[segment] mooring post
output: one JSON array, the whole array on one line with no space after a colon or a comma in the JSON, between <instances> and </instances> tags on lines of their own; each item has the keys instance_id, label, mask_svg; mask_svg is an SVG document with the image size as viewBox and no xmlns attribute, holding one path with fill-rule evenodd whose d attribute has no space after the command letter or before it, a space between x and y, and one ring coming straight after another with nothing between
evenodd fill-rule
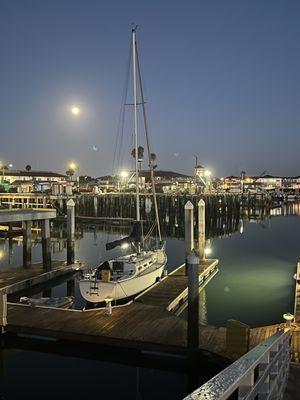
<instances>
[{"instance_id":1,"label":"mooring post","mask_svg":"<svg viewBox=\"0 0 300 400\"><path fill-rule=\"evenodd\" d=\"M73 264L75 259L75 250L74 252L75 244L75 203L73 199L69 199L67 203L67 264Z\"/></svg>"},{"instance_id":2,"label":"mooring post","mask_svg":"<svg viewBox=\"0 0 300 400\"><path fill-rule=\"evenodd\" d=\"M31 246L32 248L31 241L31 233L32 221L25 221L22 223L23 227L23 267L29 267L32 261Z\"/></svg>"},{"instance_id":3,"label":"mooring post","mask_svg":"<svg viewBox=\"0 0 300 400\"><path fill-rule=\"evenodd\" d=\"M203 199L199 199L201 200L198 203L198 247L200 262L202 261L200 260L205 260L205 203Z\"/></svg>"},{"instance_id":4,"label":"mooring post","mask_svg":"<svg viewBox=\"0 0 300 400\"><path fill-rule=\"evenodd\" d=\"M200 260L198 255L195 250L192 250L187 257L188 283L188 334L187 339L188 347L188 351L191 356L195 354L198 350L199 346L199 264Z\"/></svg>"},{"instance_id":5,"label":"mooring post","mask_svg":"<svg viewBox=\"0 0 300 400\"><path fill-rule=\"evenodd\" d=\"M189 254L194 248L194 208L193 204L189 201L185 204L184 208L185 210L185 253L186 259ZM186 264L185 274L188 275L187 266L187 261Z\"/></svg>"},{"instance_id":6,"label":"mooring post","mask_svg":"<svg viewBox=\"0 0 300 400\"><path fill-rule=\"evenodd\" d=\"M0 315L1 321L0 319L0 324L2 328L2 333L6 332L5 331L5 328L7 324L7 294L5 290L2 290L0 293Z\"/></svg>"},{"instance_id":7,"label":"mooring post","mask_svg":"<svg viewBox=\"0 0 300 400\"><path fill-rule=\"evenodd\" d=\"M43 267L46 271L52 270L51 269L51 244L50 227L50 223L49 219L44 219L46 220L42 220L41 225L42 246Z\"/></svg>"}]
</instances>

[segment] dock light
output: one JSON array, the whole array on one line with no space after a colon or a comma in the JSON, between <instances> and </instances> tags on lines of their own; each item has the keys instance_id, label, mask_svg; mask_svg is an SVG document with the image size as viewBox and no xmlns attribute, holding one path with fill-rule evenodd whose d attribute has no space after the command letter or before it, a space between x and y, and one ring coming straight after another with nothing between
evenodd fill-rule
<instances>
[{"instance_id":1,"label":"dock light","mask_svg":"<svg viewBox=\"0 0 300 400\"><path fill-rule=\"evenodd\" d=\"M283 317L286 322L286 326L285 331L287 331L291 329L291 324L294 319L294 315L293 315L290 313L286 313L282 315L284 316Z\"/></svg>"},{"instance_id":2,"label":"dock light","mask_svg":"<svg viewBox=\"0 0 300 400\"><path fill-rule=\"evenodd\" d=\"M71 112L74 116L78 116L80 113L80 108L74 105L73 107L72 105Z\"/></svg>"},{"instance_id":3,"label":"dock light","mask_svg":"<svg viewBox=\"0 0 300 400\"><path fill-rule=\"evenodd\" d=\"M129 248L129 244L127 243L125 243L121 245L121 248L124 249L124 250Z\"/></svg>"},{"instance_id":4,"label":"dock light","mask_svg":"<svg viewBox=\"0 0 300 400\"><path fill-rule=\"evenodd\" d=\"M0 259L1 261L4 257L4 253L1 249L0 251Z\"/></svg>"},{"instance_id":5,"label":"dock light","mask_svg":"<svg viewBox=\"0 0 300 400\"><path fill-rule=\"evenodd\" d=\"M127 171L121 171L120 174L121 178L125 179L126 178L130 175L129 174Z\"/></svg>"},{"instance_id":6,"label":"dock light","mask_svg":"<svg viewBox=\"0 0 300 400\"><path fill-rule=\"evenodd\" d=\"M205 255L206 256L211 254L212 252L212 248L210 247L205 247L204 251Z\"/></svg>"}]
</instances>

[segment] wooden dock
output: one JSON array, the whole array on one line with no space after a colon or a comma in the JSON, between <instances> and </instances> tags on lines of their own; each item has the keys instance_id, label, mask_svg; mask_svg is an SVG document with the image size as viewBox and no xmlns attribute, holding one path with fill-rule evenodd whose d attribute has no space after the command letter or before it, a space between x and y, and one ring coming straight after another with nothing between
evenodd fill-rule
<instances>
[{"instance_id":1,"label":"wooden dock","mask_svg":"<svg viewBox=\"0 0 300 400\"><path fill-rule=\"evenodd\" d=\"M174 312L184 303L187 295L187 278L185 274L185 265L182 265L128 304L114 307L112 315L108 316L104 308L87 310L71 310L40 307L8 303L8 323L6 331L14 334L48 338L55 341L66 340L72 342L80 342L90 344L95 344L149 351L168 352L176 354L187 354L187 321L176 316ZM199 349L213 353L224 358L227 358L226 347L226 327L215 327L201 324L199 332ZM250 329L250 348L254 347L266 339L278 330L285 328L285 323ZM218 260L206 260L199 268L199 286L201 290L216 272ZM298 324L294 324L292 328L292 336L291 349L293 361L299 362L300 346L300 328Z\"/></svg>"},{"instance_id":2,"label":"wooden dock","mask_svg":"<svg viewBox=\"0 0 300 400\"><path fill-rule=\"evenodd\" d=\"M296 282L295 293L294 314L294 322L300 324L300 262L298 262L297 265L295 277Z\"/></svg>"},{"instance_id":3,"label":"wooden dock","mask_svg":"<svg viewBox=\"0 0 300 400\"><path fill-rule=\"evenodd\" d=\"M179 318L171 311L185 299L187 292L187 278L185 274L185 265L182 265L127 305L113 307L112 315L108 316L105 309L95 309L83 311L47 308L43 307L32 307L24 305L9 303L8 308L8 324L6 328L7 332L47 337L59 340L66 340L107 345L144 350L178 353L185 353L187 345L187 321ZM217 267L218 260L206 260L199 268L199 282L200 288L205 286L206 282ZM210 331L210 345L206 349L214 353L218 353L219 345L224 334L224 328L209 327Z\"/></svg>"},{"instance_id":4,"label":"wooden dock","mask_svg":"<svg viewBox=\"0 0 300 400\"><path fill-rule=\"evenodd\" d=\"M56 261L52 261L52 268L49 272L44 270L43 263L35 263L30 266L26 268L22 267L7 267L0 270L0 291L4 291L8 294L12 294L19 291L30 288L33 286L41 284L49 281L56 278L73 273L80 270L83 264L79 263L68 265L63 261Z\"/></svg>"}]
</instances>

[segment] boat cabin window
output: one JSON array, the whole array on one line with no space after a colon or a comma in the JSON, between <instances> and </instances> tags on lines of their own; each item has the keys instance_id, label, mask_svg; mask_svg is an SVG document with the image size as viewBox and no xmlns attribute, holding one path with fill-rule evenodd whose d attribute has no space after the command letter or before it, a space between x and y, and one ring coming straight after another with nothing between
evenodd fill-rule
<instances>
[{"instance_id":1,"label":"boat cabin window","mask_svg":"<svg viewBox=\"0 0 300 400\"><path fill-rule=\"evenodd\" d=\"M121 273L125 272L124 271L124 263L121 261L114 261L113 264L113 268L114 272Z\"/></svg>"}]
</instances>

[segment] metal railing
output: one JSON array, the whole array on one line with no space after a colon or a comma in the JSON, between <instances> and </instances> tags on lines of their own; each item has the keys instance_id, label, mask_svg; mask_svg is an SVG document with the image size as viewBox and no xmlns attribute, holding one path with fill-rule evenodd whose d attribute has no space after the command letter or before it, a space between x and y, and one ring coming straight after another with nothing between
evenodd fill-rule
<instances>
[{"instance_id":1,"label":"metal railing","mask_svg":"<svg viewBox=\"0 0 300 400\"><path fill-rule=\"evenodd\" d=\"M185 400L224 400L230 398L236 398L239 400L252 400L257 399L262 400L269 399L276 400L282 399L286 387L289 370L290 356L290 343L291 335L290 331L279 331L254 348L206 383L186 397Z\"/></svg>"}]
</instances>

